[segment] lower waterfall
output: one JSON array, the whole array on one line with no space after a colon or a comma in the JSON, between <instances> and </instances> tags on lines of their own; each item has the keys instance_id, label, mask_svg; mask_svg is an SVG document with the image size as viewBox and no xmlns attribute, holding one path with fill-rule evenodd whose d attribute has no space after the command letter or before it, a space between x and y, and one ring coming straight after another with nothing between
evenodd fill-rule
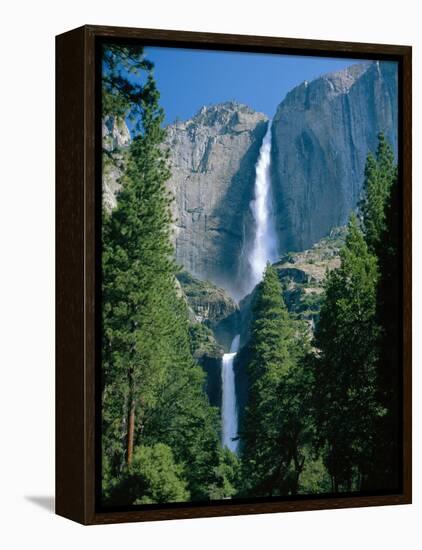
<instances>
[{"instance_id":1,"label":"lower waterfall","mask_svg":"<svg viewBox=\"0 0 422 550\"><path fill-rule=\"evenodd\" d=\"M231 343L230 352L223 355L221 372L222 380L222 444L236 454L238 447L238 441L232 439L237 437L238 423L235 386L234 364L234 360L238 350L239 346L240 335L236 335Z\"/></svg>"}]
</instances>

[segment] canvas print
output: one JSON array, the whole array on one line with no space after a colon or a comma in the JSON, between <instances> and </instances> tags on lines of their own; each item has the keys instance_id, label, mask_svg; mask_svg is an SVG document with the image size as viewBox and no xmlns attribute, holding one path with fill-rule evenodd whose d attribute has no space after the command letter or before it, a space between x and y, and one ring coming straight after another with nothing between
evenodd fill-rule
<instances>
[{"instance_id":1,"label":"canvas print","mask_svg":"<svg viewBox=\"0 0 422 550\"><path fill-rule=\"evenodd\" d=\"M208 50L106 42L101 53L102 188L101 243L101 456L100 503L109 508L300 498L304 496L395 493L401 488L401 198L399 160L398 64L393 61Z\"/></svg>"}]
</instances>

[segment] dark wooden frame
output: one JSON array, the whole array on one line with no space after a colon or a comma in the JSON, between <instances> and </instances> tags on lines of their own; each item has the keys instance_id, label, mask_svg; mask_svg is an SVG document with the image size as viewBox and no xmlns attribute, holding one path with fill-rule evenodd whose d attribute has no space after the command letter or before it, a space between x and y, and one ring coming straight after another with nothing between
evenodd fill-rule
<instances>
[{"instance_id":1,"label":"dark wooden frame","mask_svg":"<svg viewBox=\"0 0 422 550\"><path fill-rule=\"evenodd\" d=\"M56 513L83 524L96 524L137 521L326 509L411 503L411 212L411 111L412 107L411 66L411 47L386 45L172 31L94 26L89 25L56 36L56 310ZM95 313L96 301L96 202L95 184L99 169L96 163L96 149L98 142L95 102L96 84L95 58L96 41L107 39L131 40L162 45L341 57L391 59L399 61L400 109L401 116L400 131L401 179L403 187L403 491L399 494L319 498L315 497L293 500L223 504L202 506L136 510L119 512L98 512L95 504L96 484L96 435L95 431L96 363Z\"/></svg>"}]
</instances>

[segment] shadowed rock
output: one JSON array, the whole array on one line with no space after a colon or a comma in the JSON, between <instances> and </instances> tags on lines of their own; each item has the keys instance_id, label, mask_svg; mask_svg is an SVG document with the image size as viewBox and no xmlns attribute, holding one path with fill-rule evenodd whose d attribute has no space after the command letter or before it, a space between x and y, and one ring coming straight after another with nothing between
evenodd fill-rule
<instances>
[{"instance_id":1,"label":"shadowed rock","mask_svg":"<svg viewBox=\"0 0 422 550\"><path fill-rule=\"evenodd\" d=\"M305 82L291 91L279 106L273 121L272 174L273 195L276 205L276 227L281 251L307 249L329 232L331 228L345 224L352 210L357 204L362 189L365 162L368 151L376 151L378 133L382 131L397 153L397 64L390 62L359 63L342 71L323 76L309 83Z\"/></svg>"}]
</instances>

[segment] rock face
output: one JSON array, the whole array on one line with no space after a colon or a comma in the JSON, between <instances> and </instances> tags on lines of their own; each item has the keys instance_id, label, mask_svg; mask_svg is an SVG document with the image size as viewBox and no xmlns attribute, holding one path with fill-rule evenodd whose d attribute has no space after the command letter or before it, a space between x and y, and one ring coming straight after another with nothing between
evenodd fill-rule
<instances>
[{"instance_id":1,"label":"rock face","mask_svg":"<svg viewBox=\"0 0 422 550\"><path fill-rule=\"evenodd\" d=\"M104 150L111 152L123 147L129 145L131 138L129 130L126 124L123 120L113 116L108 116L104 118L102 126L102 145Z\"/></svg>"},{"instance_id":2,"label":"rock face","mask_svg":"<svg viewBox=\"0 0 422 550\"><path fill-rule=\"evenodd\" d=\"M301 252L285 254L275 265L280 279L283 285L283 297L289 312L299 319L306 321L312 330L319 317L319 312L324 291L323 286L327 272L340 267L340 251L344 244L347 231L346 227L332 228L329 235L313 245L310 249Z\"/></svg>"},{"instance_id":3,"label":"rock face","mask_svg":"<svg viewBox=\"0 0 422 550\"><path fill-rule=\"evenodd\" d=\"M324 282L326 273L340 266L340 251L344 244L347 230L345 226L331 229L329 236L325 237L306 250L295 253L291 252L284 255L273 266L277 269L278 275L283 287L283 298L288 309L293 317L306 322L310 331L313 331L315 324L318 319L324 291ZM239 308L241 335L241 347L245 346L249 340L253 306L256 294L256 289L239 303Z\"/></svg>"},{"instance_id":4,"label":"rock face","mask_svg":"<svg viewBox=\"0 0 422 550\"><path fill-rule=\"evenodd\" d=\"M397 75L396 64L391 62L369 62L352 66L342 71L326 75L309 83L305 82L292 90L278 107L272 126L272 181L276 215L276 224L280 252L307 249L329 232L331 228L346 223L350 210L356 206L362 187L365 162L368 151L375 151L377 144L377 134L382 131L397 153Z\"/></svg>"},{"instance_id":5,"label":"rock face","mask_svg":"<svg viewBox=\"0 0 422 550\"><path fill-rule=\"evenodd\" d=\"M351 210L356 207L362 187L365 161L368 151L376 150L378 133L382 130L397 153L397 66L391 62L365 62L302 84L291 91L279 106L273 120L271 170L273 207L280 254L308 249L335 228L346 223ZM228 102L216 105L205 106L191 119L168 126L164 147L169 150L171 176L168 185L174 196L173 209L176 261L197 278L211 282L227 291L236 299L242 299L239 282L246 271L248 249L255 228L249 206L254 194L255 166L268 123L268 117L236 102ZM107 210L114 208L130 140L130 134L124 122L108 117L103 123L103 201Z\"/></svg>"},{"instance_id":6,"label":"rock face","mask_svg":"<svg viewBox=\"0 0 422 550\"><path fill-rule=\"evenodd\" d=\"M191 348L193 356L202 367L206 375L205 386L211 405L221 407L221 367L223 354L228 351L233 337L239 330L239 307L229 295L222 289L207 281L200 281L185 271L177 274L177 285L179 293L185 300L188 306L190 324L189 325Z\"/></svg>"},{"instance_id":7,"label":"rock face","mask_svg":"<svg viewBox=\"0 0 422 550\"><path fill-rule=\"evenodd\" d=\"M235 297L239 297L237 281L242 272L243 263L242 250L243 243L249 241L253 223L249 205L253 197L253 187L255 176L255 167L260 147L268 125L268 117L236 102L226 102L218 105L205 106L191 119L168 126L164 148L168 150L171 175L168 185L175 199L173 204L174 236L177 262L195 276L212 282L226 289ZM103 203L109 211L116 206L116 194L120 187L120 178L124 170L125 151L130 141L130 134L124 122L109 117L103 121Z\"/></svg>"},{"instance_id":8,"label":"rock face","mask_svg":"<svg viewBox=\"0 0 422 550\"><path fill-rule=\"evenodd\" d=\"M268 122L266 116L236 102L228 102L221 104L202 108L196 116L185 122L178 122L168 127L166 144L170 151L171 176L169 186L175 197L174 204L176 259L184 268L197 277L208 280L224 288L237 298L236 280L240 271L242 246L249 236L252 225L249 204L253 197L253 185L255 177L255 165Z\"/></svg>"},{"instance_id":9,"label":"rock face","mask_svg":"<svg viewBox=\"0 0 422 550\"><path fill-rule=\"evenodd\" d=\"M196 322L205 323L209 326L213 327L221 321L238 310L238 306L230 296L222 289L217 287L209 282L196 279L189 273L184 271L177 274L177 279L186 298L187 303L194 313Z\"/></svg>"},{"instance_id":10,"label":"rock face","mask_svg":"<svg viewBox=\"0 0 422 550\"><path fill-rule=\"evenodd\" d=\"M130 133L124 120L112 116L108 116L104 118L102 125L102 147L103 151L102 158L102 166L103 170L102 177L103 184L102 188L103 196L103 206L110 212L116 205L116 195L120 187L120 179L124 171L126 150L131 140Z\"/></svg>"},{"instance_id":11,"label":"rock face","mask_svg":"<svg viewBox=\"0 0 422 550\"><path fill-rule=\"evenodd\" d=\"M192 322L197 323L202 323L211 330L220 346L229 351L231 341L237 332L240 320L239 313L239 308L236 302L230 297L226 291L214 285L208 281L198 280L189 273L184 271L177 275L177 279L188 306L193 315Z\"/></svg>"}]
</instances>

